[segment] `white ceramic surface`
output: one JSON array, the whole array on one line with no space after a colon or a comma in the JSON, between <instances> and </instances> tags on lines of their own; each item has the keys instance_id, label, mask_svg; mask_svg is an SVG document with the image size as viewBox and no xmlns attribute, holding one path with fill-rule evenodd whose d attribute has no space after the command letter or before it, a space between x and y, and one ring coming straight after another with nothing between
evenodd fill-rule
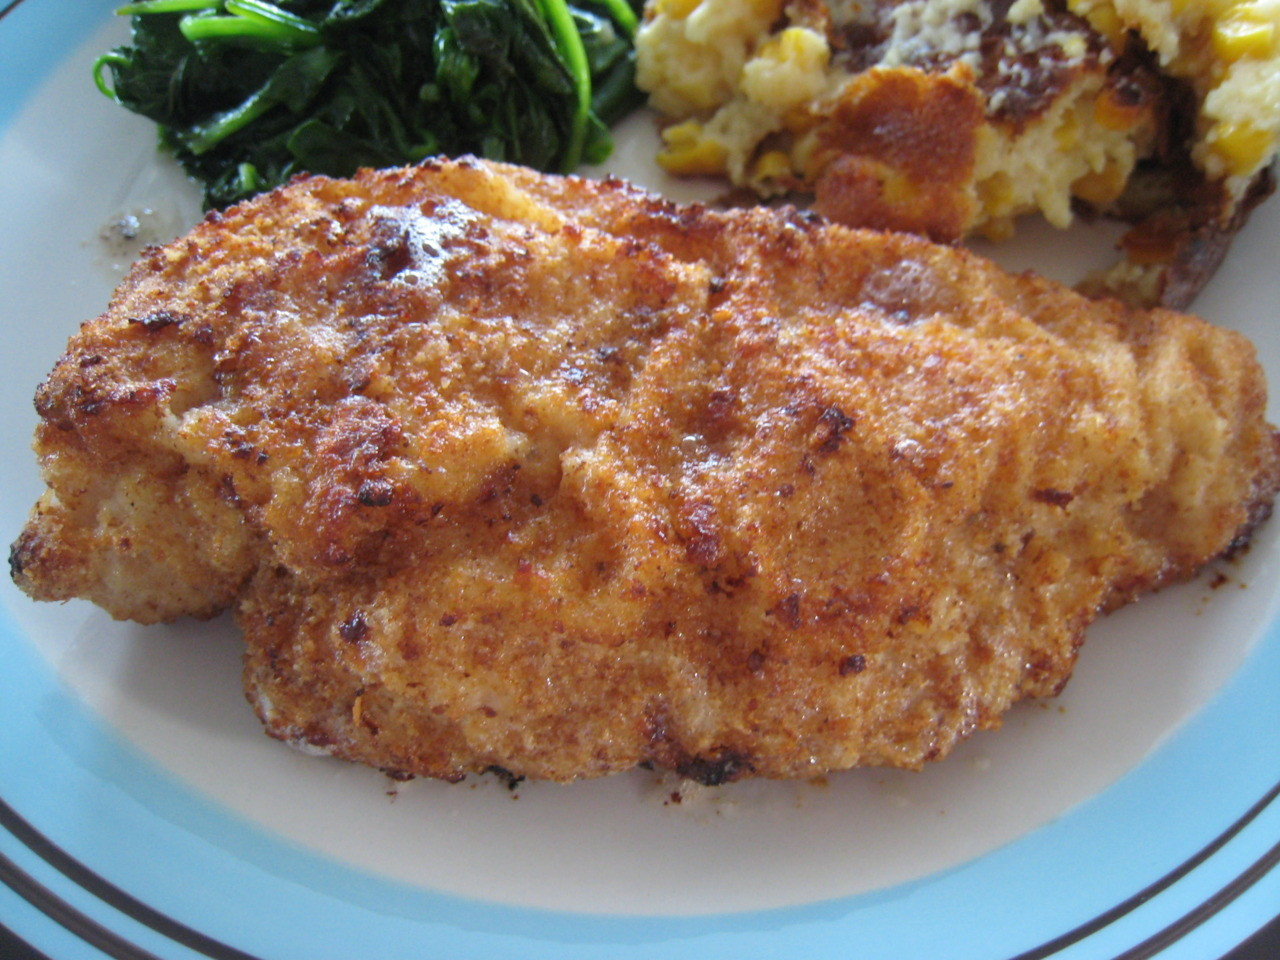
<instances>
[{"instance_id":1,"label":"white ceramic surface","mask_svg":"<svg viewBox=\"0 0 1280 960\"><path fill-rule=\"evenodd\" d=\"M1272 523L1241 560L1216 564L1200 581L1167 590L1096 624L1089 632L1075 677L1060 699L1016 707L1001 731L982 733L924 773L859 770L814 783L745 783L695 789L644 771L570 786L523 783L513 791L486 777L457 786L420 781L396 785L373 771L301 754L264 737L239 689L239 640L229 620L148 628L114 622L87 604L37 605L23 598L4 577L0 597L20 642L34 648L64 689L111 733L189 790L234 817L336 865L410 887L497 904L606 916L687 917L768 910L864 896L949 871L1039 830L1108 789L1208 705L1256 650L1275 621L1280 567L1280 524ZM198 217L198 193L155 149L151 127L102 99L87 80L91 56L121 39L122 23L107 23L34 90L0 133L0 337L1 530L15 536L41 486L27 445L34 425L31 394L79 322L96 315L141 240L165 240ZM1280 380L1280 338L1273 327L1280 298L1280 200L1261 209L1196 307L1203 315L1254 337L1266 367ZM1014 269L1036 268L1066 281L1109 259L1113 229L1084 227L1065 233L1029 223L1014 242L991 252ZM642 113L620 130L611 169L681 199L712 195L710 185L672 183L653 167L654 121ZM141 226L139 241L122 241L118 224L130 216Z\"/></svg>"}]
</instances>

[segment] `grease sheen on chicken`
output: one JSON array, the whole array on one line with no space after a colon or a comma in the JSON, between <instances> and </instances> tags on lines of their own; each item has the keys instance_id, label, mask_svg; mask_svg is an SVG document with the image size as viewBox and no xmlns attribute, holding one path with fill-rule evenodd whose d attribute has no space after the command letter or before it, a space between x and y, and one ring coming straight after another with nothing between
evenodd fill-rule
<instances>
[{"instance_id":1,"label":"grease sheen on chicken","mask_svg":"<svg viewBox=\"0 0 1280 960\"><path fill-rule=\"evenodd\" d=\"M11 553L16 582L37 599L89 598L117 617L151 622L233 608L246 642L245 690L270 734L394 772L452 779L497 766L513 775L568 780L653 764L711 783L749 775L792 777L872 763L914 768L998 720L1015 700L1059 691L1093 618L1238 546L1266 511L1277 484L1277 451L1253 350L1241 337L1171 311L1131 312L919 239L839 228L793 212L683 209L618 182L558 178L471 160L359 175L351 181L310 178L206 220L183 239L144 254L101 317L85 325L38 394L38 452L49 487Z\"/></svg>"}]
</instances>

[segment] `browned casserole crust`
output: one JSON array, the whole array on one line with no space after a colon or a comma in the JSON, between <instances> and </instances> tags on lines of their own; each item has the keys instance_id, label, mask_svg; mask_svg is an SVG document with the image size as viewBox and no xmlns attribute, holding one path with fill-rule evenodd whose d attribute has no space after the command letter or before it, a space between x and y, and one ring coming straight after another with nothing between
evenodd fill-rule
<instances>
[{"instance_id":1,"label":"browned casserole crust","mask_svg":"<svg viewBox=\"0 0 1280 960\"><path fill-rule=\"evenodd\" d=\"M1123 262L1087 286L1138 303L1184 307L1210 278L1251 209L1272 190L1271 164L1280 130L1280 5L1273 0L1228 0L1203 6L1166 0L748 0L650 0L639 42L639 81L668 120L658 161L673 173L722 175L765 196L810 195L815 210L843 224L915 232L945 243L980 234L999 239L1011 236L1015 218L1033 212L1064 228L1079 214L1111 216L1135 225L1122 242Z\"/></svg>"}]
</instances>

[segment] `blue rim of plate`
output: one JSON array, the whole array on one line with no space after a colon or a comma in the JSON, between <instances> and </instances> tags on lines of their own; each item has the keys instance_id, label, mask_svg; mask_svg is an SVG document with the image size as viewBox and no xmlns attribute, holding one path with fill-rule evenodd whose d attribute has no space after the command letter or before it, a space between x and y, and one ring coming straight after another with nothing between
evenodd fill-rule
<instances>
[{"instance_id":1,"label":"blue rim of plate","mask_svg":"<svg viewBox=\"0 0 1280 960\"><path fill-rule=\"evenodd\" d=\"M504 957L518 951L523 958L839 956L1005 960L1219 956L1277 917L1280 887L1280 622L1272 622L1226 687L1136 769L1056 821L984 856L937 874L867 894L779 909L689 917L606 916L514 907L422 889L351 868L286 841L202 796L144 756L67 691L6 612L0 621L0 925L49 957L188 958L271 960L286 958ZM61 60L103 23L108 12L86 16L79 0L15 0L0 8L0 61L4 66L0 129Z\"/></svg>"}]
</instances>

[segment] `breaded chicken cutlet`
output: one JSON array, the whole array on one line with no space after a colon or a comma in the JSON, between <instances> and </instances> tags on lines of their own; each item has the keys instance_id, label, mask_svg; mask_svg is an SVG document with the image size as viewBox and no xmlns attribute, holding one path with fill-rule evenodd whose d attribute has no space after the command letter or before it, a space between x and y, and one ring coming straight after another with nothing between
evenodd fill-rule
<instances>
[{"instance_id":1,"label":"breaded chicken cutlet","mask_svg":"<svg viewBox=\"0 0 1280 960\"><path fill-rule=\"evenodd\" d=\"M1081 211L1134 224L1121 243L1124 258L1089 284L1139 303L1185 307L1214 272L1250 211L1273 187L1271 168L1280 142L1280 0L794 0L648 0L644 25L637 38L638 81L668 123L658 161L675 174L718 174L764 195L811 194L817 211L848 225L912 231L949 243L974 234L1002 238L1012 234L1014 218L1034 212L1063 228Z\"/></svg>"},{"instance_id":2,"label":"breaded chicken cutlet","mask_svg":"<svg viewBox=\"0 0 1280 960\"><path fill-rule=\"evenodd\" d=\"M36 599L88 598L115 616L147 623L232 608L244 636L246 694L272 736L400 774L455 779L483 770L565 781L652 764L710 784L746 776L803 777L863 764L917 768L999 718L1018 699L1060 691L1093 618L1240 546L1267 511L1280 479L1276 435L1264 421L1265 383L1244 338L1172 311L1131 312L918 238L845 229L793 211L716 211L674 205L616 181L591 182L465 159L336 180L314 177L208 218L183 239L143 255L101 316L83 327L38 393L38 452L48 488L10 554L15 582Z\"/></svg>"}]
</instances>

